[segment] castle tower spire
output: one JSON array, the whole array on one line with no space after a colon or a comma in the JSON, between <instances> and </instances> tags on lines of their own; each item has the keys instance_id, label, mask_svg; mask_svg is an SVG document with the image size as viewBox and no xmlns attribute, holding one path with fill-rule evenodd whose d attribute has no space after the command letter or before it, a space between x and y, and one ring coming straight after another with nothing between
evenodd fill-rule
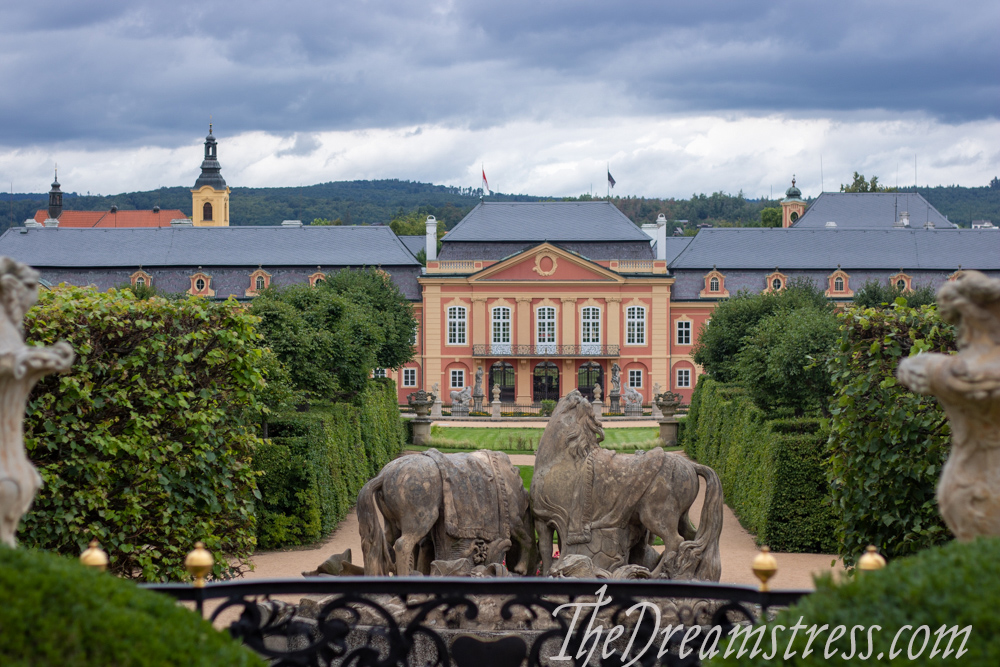
<instances>
[{"instance_id":1,"label":"castle tower spire","mask_svg":"<svg viewBox=\"0 0 1000 667\"><path fill-rule=\"evenodd\" d=\"M58 169L56 165L54 180L49 191L48 212L49 219L58 220L63 210L63 197L58 180Z\"/></svg>"},{"instance_id":2,"label":"castle tower spire","mask_svg":"<svg viewBox=\"0 0 1000 667\"><path fill-rule=\"evenodd\" d=\"M194 226L229 226L229 198L230 190L221 174L221 168L217 154L217 142L210 123L209 132L204 141L204 157L201 167L201 172L192 189L192 219Z\"/></svg>"}]
</instances>

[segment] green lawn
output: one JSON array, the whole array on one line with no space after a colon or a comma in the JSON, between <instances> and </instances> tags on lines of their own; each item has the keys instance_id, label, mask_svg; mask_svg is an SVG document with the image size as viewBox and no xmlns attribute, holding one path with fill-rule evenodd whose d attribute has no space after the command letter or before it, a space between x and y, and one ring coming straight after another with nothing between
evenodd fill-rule
<instances>
[{"instance_id":1,"label":"green lawn","mask_svg":"<svg viewBox=\"0 0 1000 667\"><path fill-rule=\"evenodd\" d=\"M487 449L515 453L533 453L537 447L543 428L488 428L432 426L429 445L443 451L464 451L482 449ZM657 427L607 428L602 447L623 451L647 450L659 446Z\"/></svg>"}]
</instances>

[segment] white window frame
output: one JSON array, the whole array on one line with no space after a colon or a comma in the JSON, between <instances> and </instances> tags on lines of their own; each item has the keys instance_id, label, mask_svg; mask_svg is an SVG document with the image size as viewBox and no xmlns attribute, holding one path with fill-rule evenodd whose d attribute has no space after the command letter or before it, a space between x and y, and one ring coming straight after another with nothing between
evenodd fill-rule
<instances>
[{"instance_id":1,"label":"white window frame","mask_svg":"<svg viewBox=\"0 0 1000 667\"><path fill-rule=\"evenodd\" d=\"M771 290L776 292L784 289L784 282L781 278L777 277L772 277L770 284Z\"/></svg>"},{"instance_id":2,"label":"white window frame","mask_svg":"<svg viewBox=\"0 0 1000 667\"><path fill-rule=\"evenodd\" d=\"M448 345L467 345L467 309L463 306L449 306L447 311L448 331Z\"/></svg>"},{"instance_id":3,"label":"white window frame","mask_svg":"<svg viewBox=\"0 0 1000 667\"><path fill-rule=\"evenodd\" d=\"M643 385L642 383L643 371L640 369L629 369L628 374L628 386L637 389L641 389Z\"/></svg>"},{"instance_id":4,"label":"white window frame","mask_svg":"<svg viewBox=\"0 0 1000 667\"><path fill-rule=\"evenodd\" d=\"M626 345L631 345L644 346L646 343L646 308L643 306L628 306L626 309Z\"/></svg>"},{"instance_id":5,"label":"white window frame","mask_svg":"<svg viewBox=\"0 0 1000 667\"><path fill-rule=\"evenodd\" d=\"M839 293L845 291L846 283L842 276L836 276L834 279L834 291Z\"/></svg>"},{"instance_id":6,"label":"white window frame","mask_svg":"<svg viewBox=\"0 0 1000 667\"><path fill-rule=\"evenodd\" d=\"M596 306L586 306L581 309L580 350L581 354L600 354L601 342L601 333L602 315L601 308Z\"/></svg>"},{"instance_id":7,"label":"white window frame","mask_svg":"<svg viewBox=\"0 0 1000 667\"><path fill-rule=\"evenodd\" d=\"M510 355L512 351L511 344L511 308L507 306L494 306L491 310L491 354L502 355Z\"/></svg>"},{"instance_id":8,"label":"white window frame","mask_svg":"<svg viewBox=\"0 0 1000 667\"><path fill-rule=\"evenodd\" d=\"M402 387L417 387L417 377L416 368L404 368L402 371Z\"/></svg>"},{"instance_id":9,"label":"white window frame","mask_svg":"<svg viewBox=\"0 0 1000 667\"><path fill-rule=\"evenodd\" d=\"M692 322L688 320L678 320L676 323L676 344L688 346L692 344Z\"/></svg>"},{"instance_id":10,"label":"white window frame","mask_svg":"<svg viewBox=\"0 0 1000 667\"><path fill-rule=\"evenodd\" d=\"M717 276L712 276L709 281L709 292L715 293L720 291L721 282Z\"/></svg>"},{"instance_id":11,"label":"white window frame","mask_svg":"<svg viewBox=\"0 0 1000 667\"><path fill-rule=\"evenodd\" d=\"M465 388L465 373L464 369L452 369L450 375L451 388L461 390ZM457 377L459 384L455 384Z\"/></svg>"},{"instance_id":12,"label":"white window frame","mask_svg":"<svg viewBox=\"0 0 1000 667\"><path fill-rule=\"evenodd\" d=\"M691 370L687 368L676 369L676 388L691 388Z\"/></svg>"},{"instance_id":13,"label":"white window frame","mask_svg":"<svg viewBox=\"0 0 1000 667\"><path fill-rule=\"evenodd\" d=\"M536 309L536 354L552 354L556 353L557 319L556 309L551 306L541 306Z\"/></svg>"}]
</instances>

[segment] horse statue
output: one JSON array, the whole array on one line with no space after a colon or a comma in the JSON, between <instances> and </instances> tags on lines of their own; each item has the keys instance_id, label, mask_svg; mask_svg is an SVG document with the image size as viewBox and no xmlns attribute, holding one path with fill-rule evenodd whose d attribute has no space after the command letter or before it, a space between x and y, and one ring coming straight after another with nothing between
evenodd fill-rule
<instances>
[{"instance_id":1,"label":"horse statue","mask_svg":"<svg viewBox=\"0 0 1000 667\"><path fill-rule=\"evenodd\" d=\"M592 559L594 567L611 572L647 568L651 577L692 580L719 581L721 573L719 538L722 530L723 502L721 484L714 470L677 455L669 454L659 448L626 456L599 447L604 434L590 403L576 390L560 400L539 442L530 494L544 577L552 571L553 532L558 531L560 558L578 554ZM693 528L687 515L699 492L699 476L705 479L706 493L698 529ZM650 546L654 536L660 537L665 545L661 555Z\"/></svg>"},{"instance_id":2,"label":"horse statue","mask_svg":"<svg viewBox=\"0 0 1000 667\"><path fill-rule=\"evenodd\" d=\"M467 386L460 391L451 391L450 396L453 405L458 404L464 406L468 406L472 396L472 387Z\"/></svg>"},{"instance_id":3,"label":"horse statue","mask_svg":"<svg viewBox=\"0 0 1000 667\"><path fill-rule=\"evenodd\" d=\"M357 506L365 575L387 575L432 574L432 565L467 558L473 567L505 563L514 574L535 574L538 558L528 496L518 471L505 453L482 450L476 452L444 455L433 448L420 454L403 456L386 464L377 476L364 485L359 495ZM378 521L376 505L383 519L384 527Z\"/></svg>"}]
</instances>

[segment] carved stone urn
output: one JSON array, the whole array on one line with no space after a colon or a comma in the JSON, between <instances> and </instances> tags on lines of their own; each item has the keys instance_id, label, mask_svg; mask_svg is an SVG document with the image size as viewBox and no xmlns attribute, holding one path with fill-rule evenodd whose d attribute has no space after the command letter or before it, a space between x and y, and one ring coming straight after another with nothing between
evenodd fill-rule
<instances>
[{"instance_id":1,"label":"carved stone urn","mask_svg":"<svg viewBox=\"0 0 1000 667\"><path fill-rule=\"evenodd\" d=\"M11 547L15 547L15 536L20 519L27 512L42 481L36 470L27 457L23 442L23 421L27 398L34 385L45 375L69 371L75 356L68 343L60 342L50 348L25 346L23 339L23 315L38 299L38 272L5 256L0 262L0 372L0 444L0 541Z\"/></svg>"},{"instance_id":2,"label":"carved stone urn","mask_svg":"<svg viewBox=\"0 0 1000 667\"><path fill-rule=\"evenodd\" d=\"M417 446L424 446L430 437L430 428L433 421L429 415L431 408L435 403L436 397L432 394L421 389L416 392L410 393L407 397L408 404L413 408L417 416L411 420L413 435L413 444Z\"/></svg>"},{"instance_id":3,"label":"carved stone urn","mask_svg":"<svg viewBox=\"0 0 1000 667\"><path fill-rule=\"evenodd\" d=\"M654 398L655 405L657 406L664 417L673 417L681 405L683 398L681 395L670 391L656 394Z\"/></svg>"},{"instance_id":4,"label":"carved stone urn","mask_svg":"<svg viewBox=\"0 0 1000 667\"><path fill-rule=\"evenodd\" d=\"M900 382L915 392L937 396L951 422L952 448L937 486L937 500L941 514L946 524L960 541L969 541L980 535L1000 535L1000 280L992 279L977 271L965 271L955 280L947 283L939 290L937 298L941 319L957 325L958 355L927 353L901 360L897 373Z\"/></svg>"}]
</instances>

